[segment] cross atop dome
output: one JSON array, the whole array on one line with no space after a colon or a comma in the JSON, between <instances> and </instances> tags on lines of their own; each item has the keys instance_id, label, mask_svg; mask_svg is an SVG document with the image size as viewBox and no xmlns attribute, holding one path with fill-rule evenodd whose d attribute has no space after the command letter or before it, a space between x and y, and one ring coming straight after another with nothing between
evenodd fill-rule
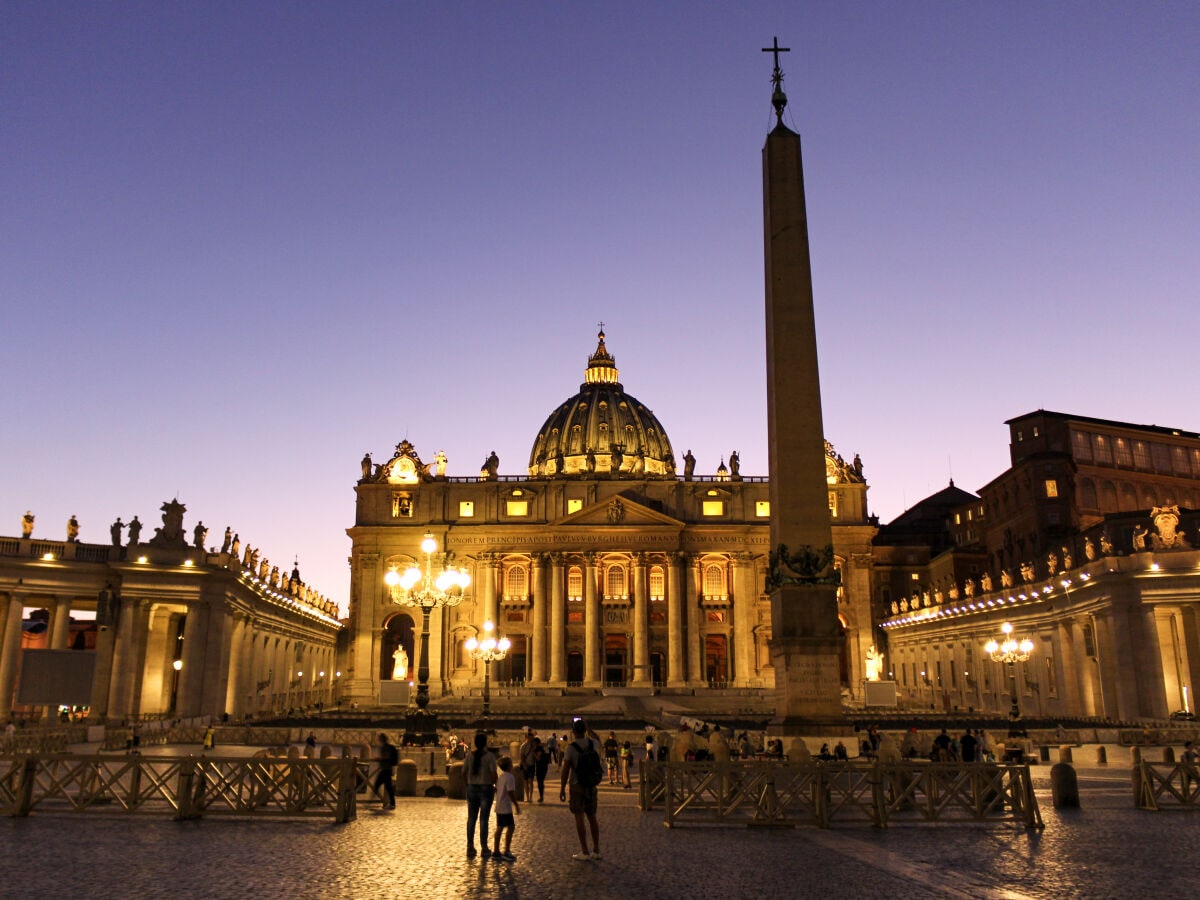
<instances>
[{"instance_id":1,"label":"cross atop dome","mask_svg":"<svg viewBox=\"0 0 1200 900\"><path fill-rule=\"evenodd\" d=\"M778 46L778 38L774 37L772 47L762 48L762 52L769 52L773 54L774 67L771 79L773 86L772 101L778 121L782 124L782 115L787 103L787 97L782 87L783 73L780 67L779 54L783 52L790 52L790 48Z\"/></svg>"}]
</instances>

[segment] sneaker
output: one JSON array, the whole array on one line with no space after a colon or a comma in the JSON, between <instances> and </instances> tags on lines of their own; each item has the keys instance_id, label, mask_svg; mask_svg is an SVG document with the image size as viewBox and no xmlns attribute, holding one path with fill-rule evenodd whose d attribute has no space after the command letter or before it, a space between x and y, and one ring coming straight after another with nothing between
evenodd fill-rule
<instances>
[{"instance_id":1,"label":"sneaker","mask_svg":"<svg viewBox=\"0 0 1200 900\"><path fill-rule=\"evenodd\" d=\"M598 860L602 859L601 854L599 851L595 851L590 854L591 860Z\"/></svg>"},{"instance_id":2,"label":"sneaker","mask_svg":"<svg viewBox=\"0 0 1200 900\"><path fill-rule=\"evenodd\" d=\"M511 863L516 861L515 855L508 851L506 851L500 855L504 860Z\"/></svg>"},{"instance_id":3,"label":"sneaker","mask_svg":"<svg viewBox=\"0 0 1200 900\"><path fill-rule=\"evenodd\" d=\"M580 861L590 861L592 858L591 854L587 852L577 852L572 855L572 859Z\"/></svg>"},{"instance_id":4,"label":"sneaker","mask_svg":"<svg viewBox=\"0 0 1200 900\"><path fill-rule=\"evenodd\" d=\"M466 855L468 859L474 859L477 854L476 850L473 846L469 846L467 849Z\"/></svg>"},{"instance_id":5,"label":"sneaker","mask_svg":"<svg viewBox=\"0 0 1200 900\"><path fill-rule=\"evenodd\" d=\"M484 847L481 852L482 852L482 858L485 860L489 859L492 855L492 851L488 848Z\"/></svg>"}]
</instances>

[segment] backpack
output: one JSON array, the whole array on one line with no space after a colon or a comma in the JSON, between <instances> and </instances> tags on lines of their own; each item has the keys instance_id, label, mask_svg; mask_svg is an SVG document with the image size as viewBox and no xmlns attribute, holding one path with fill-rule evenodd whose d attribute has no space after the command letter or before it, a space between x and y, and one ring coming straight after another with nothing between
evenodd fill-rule
<instances>
[{"instance_id":1,"label":"backpack","mask_svg":"<svg viewBox=\"0 0 1200 900\"><path fill-rule=\"evenodd\" d=\"M588 740L585 746L581 746L577 741L575 745L578 757L575 768L579 784L583 787L590 789L597 787L604 779L604 769L599 755L592 742Z\"/></svg>"}]
</instances>

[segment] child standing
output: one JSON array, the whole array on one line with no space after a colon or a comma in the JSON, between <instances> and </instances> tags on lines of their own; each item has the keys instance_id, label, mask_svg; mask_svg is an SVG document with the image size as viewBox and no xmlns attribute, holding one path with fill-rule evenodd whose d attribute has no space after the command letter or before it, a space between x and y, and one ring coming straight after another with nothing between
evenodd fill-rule
<instances>
[{"instance_id":1,"label":"child standing","mask_svg":"<svg viewBox=\"0 0 1200 900\"><path fill-rule=\"evenodd\" d=\"M496 809L497 817L493 858L498 860L502 859L508 862L515 862L515 857L511 851L511 844L515 826L514 813L519 814L519 804L515 788L515 778L512 773L512 759L508 756L503 756L499 761L500 772L497 781L497 790ZM505 835L505 844L503 854L500 849L501 834Z\"/></svg>"}]
</instances>

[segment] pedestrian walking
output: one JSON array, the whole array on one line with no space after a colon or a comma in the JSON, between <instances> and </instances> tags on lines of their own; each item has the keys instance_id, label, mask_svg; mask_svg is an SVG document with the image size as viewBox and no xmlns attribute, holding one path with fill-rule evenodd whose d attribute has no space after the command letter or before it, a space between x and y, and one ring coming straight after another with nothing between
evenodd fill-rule
<instances>
[{"instance_id":1,"label":"pedestrian walking","mask_svg":"<svg viewBox=\"0 0 1200 900\"><path fill-rule=\"evenodd\" d=\"M520 811L516 790L515 779L512 773L512 759L506 755L500 758L498 765L500 771L497 778L496 819L496 829L494 841L493 858L515 863L516 858L511 851L511 846L515 825L514 813L519 815ZM502 834L505 840L503 853L500 848Z\"/></svg>"},{"instance_id":2,"label":"pedestrian walking","mask_svg":"<svg viewBox=\"0 0 1200 900\"><path fill-rule=\"evenodd\" d=\"M399 761L399 752L384 733L379 733L378 738L379 753L374 759L379 767L373 786L373 793L380 799L384 809L395 809L394 771Z\"/></svg>"},{"instance_id":3,"label":"pedestrian walking","mask_svg":"<svg viewBox=\"0 0 1200 900\"><path fill-rule=\"evenodd\" d=\"M487 746L487 734L481 731L474 736L474 751L467 755L464 766L466 778L466 792L468 809L467 828L467 859L474 859L477 855L475 837L477 823L480 835L482 856L486 860L493 854L488 843L488 824L495 796L498 773L497 759Z\"/></svg>"},{"instance_id":4,"label":"pedestrian walking","mask_svg":"<svg viewBox=\"0 0 1200 900\"><path fill-rule=\"evenodd\" d=\"M599 740L582 719L575 719L572 728L573 740L566 746L560 786L560 801L567 801L570 787L569 809L574 815L581 851L572 855L575 860L601 860L597 814L598 788L604 777L604 768L599 755ZM592 840L592 851L588 850L588 831L589 827Z\"/></svg>"}]
</instances>

